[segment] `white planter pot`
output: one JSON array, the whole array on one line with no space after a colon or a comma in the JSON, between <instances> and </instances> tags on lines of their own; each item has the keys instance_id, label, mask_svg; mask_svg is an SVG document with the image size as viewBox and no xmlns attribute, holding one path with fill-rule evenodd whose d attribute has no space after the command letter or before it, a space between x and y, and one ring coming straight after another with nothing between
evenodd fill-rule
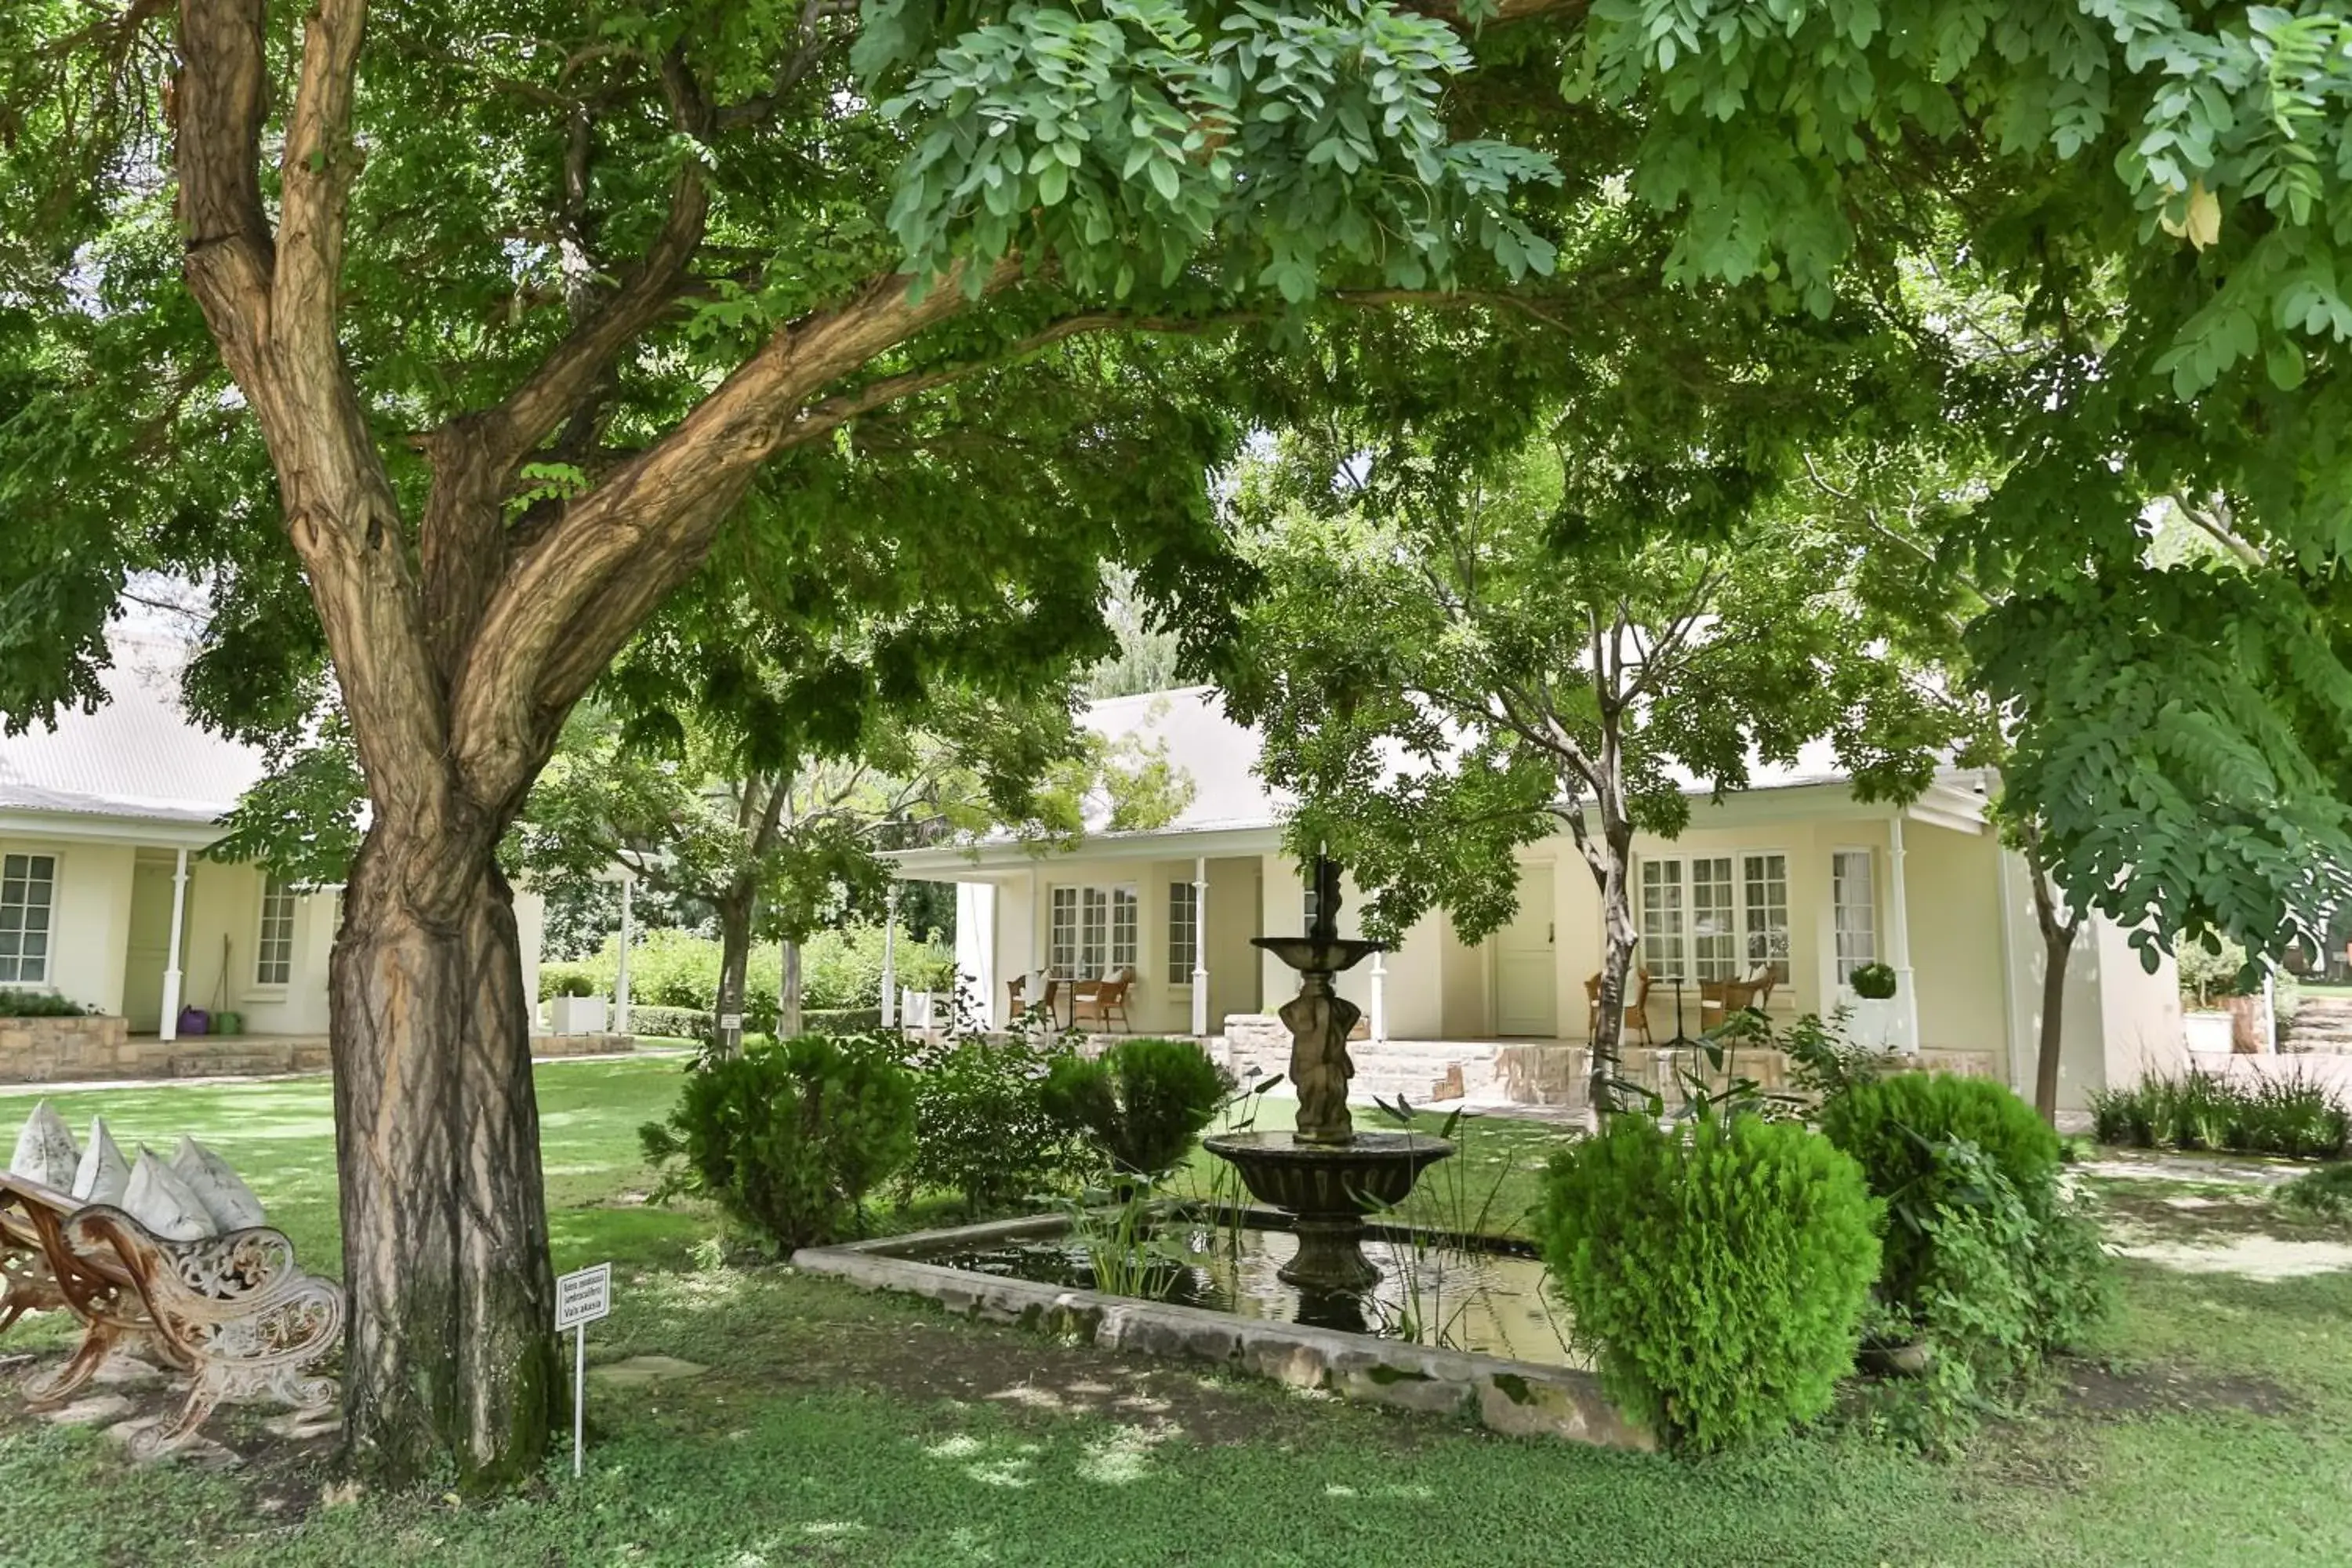
<instances>
[{"instance_id":1,"label":"white planter pot","mask_svg":"<svg viewBox=\"0 0 2352 1568\"><path fill-rule=\"evenodd\" d=\"M2188 1047L2191 1051L2227 1055L2233 1050L2233 1015L2221 1011L2189 1011L2183 1015L2184 1032Z\"/></svg>"},{"instance_id":2,"label":"white planter pot","mask_svg":"<svg viewBox=\"0 0 2352 1568\"><path fill-rule=\"evenodd\" d=\"M606 1027L606 1000L600 996L559 996L551 999L549 1005L551 1033L559 1036L586 1035L604 1032Z\"/></svg>"},{"instance_id":3,"label":"white planter pot","mask_svg":"<svg viewBox=\"0 0 2352 1568\"><path fill-rule=\"evenodd\" d=\"M1901 1047L1899 998L1855 998L1852 1000L1849 1029L1851 1037L1855 1044L1884 1052L1893 1051Z\"/></svg>"}]
</instances>

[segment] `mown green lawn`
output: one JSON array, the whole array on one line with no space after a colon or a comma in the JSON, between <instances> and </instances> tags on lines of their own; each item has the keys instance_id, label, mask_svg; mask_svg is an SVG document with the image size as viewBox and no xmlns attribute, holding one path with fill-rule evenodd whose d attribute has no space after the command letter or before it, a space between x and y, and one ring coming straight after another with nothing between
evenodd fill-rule
<instances>
[{"instance_id":1,"label":"mown green lawn","mask_svg":"<svg viewBox=\"0 0 2352 1568\"><path fill-rule=\"evenodd\" d=\"M719 1266L708 1215L646 1210L634 1129L667 1108L678 1062L551 1063L539 1073L558 1268L608 1257L618 1263L615 1316L591 1332L592 1362L658 1352L709 1367L694 1380L592 1393L589 1474L575 1483L564 1458L522 1497L463 1503L436 1490L320 1507L321 1467L278 1463L256 1417L236 1416L222 1430L247 1462L236 1471L131 1468L104 1436L47 1426L0 1400L0 1495L13 1500L0 1563L533 1565L862 1563L1148 1564L2167 1564L2352 1563L2352 1272L2264 1281L2125 1262L2123 1307L2099 1351L1954 1460L1924 1461L1854 1429L1829 1429L1705 1464L1501 1438L953 1321L921 1303L877 1298L784 1270ZM306 1081L57 1097L76 1121L102 1108L128 1146L194 1131L244 1169L309 1258L331 1258L334 1219L326 1084ZM2299 1241L2352 1241L2343 1228L2281 1220L2243 1194L2190 1207L2159 1167L2146 1197L2115 1185L2133 1236L2199 1242L2268 1229ZM1492 1148L1508 1207L1535 1194L1533 1167L1559 1135L1549 1128L1498 1123L1473 1128L1465 1168L1490 1185L1479 1152ZM0 1098L0 1121L30 1103Z\"/></svg>"}]
</instances>

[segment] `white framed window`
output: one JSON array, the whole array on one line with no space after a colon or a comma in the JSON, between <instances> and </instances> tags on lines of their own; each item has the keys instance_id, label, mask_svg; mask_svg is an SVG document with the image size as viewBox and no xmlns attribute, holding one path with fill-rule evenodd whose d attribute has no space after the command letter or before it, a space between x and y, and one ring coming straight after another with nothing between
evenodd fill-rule
<instances>
[{"instance_id":1,"label":"white framed window","mask_svg":"<svg viewBox=\"0 0 2352 1568\"><path fill-rule=\"evenodd\" d=\"M1190 880L1178 880L1169 883L1168 912L1167 977L1171 984L1189 984L1198 963L1197 928L1199 889Z\"/></svg>"},{"instance_id":2,"label":"white framed window","mask_svg":"<svg viewBox=\"0 0 2352 1568\"><path fill-rule=\"evenodd\" d=\"M1874 854L1867 848L1834 850L1832 857L1832 903L1836 981L1846 984L1856 967L1877 962Z\"/></svg>"},{"instance_id":3,"label":"white framed window","mask_svg":"<svg viewBox=\"0 0 2352 1568\"><path fill-rule=\"evenodd\" d=\"M57 857L26 853L0 856L0 984L46 984L50 978L53 950L57 875Z\"/></svg>"},{"instance_id":4,"label":"white framed window","mask_svg":"<svg viewBox=\"0 0 2352 1568\"><path fill-rule=\"evenodd\" d=\"M1746 963L1750 971L1759 965L1768 967L1776 981L1784 984L1791 979L1790 934L1786 855L1765 851L1742 855L1742 911Z\"/></svg>"},{"instance_id":5,"label":"white framed window","mask_svg":"<svg viewBox=\"0 0 2352 1568\"><path fill-rule=\"evenodd\" d=\"M289 984L295 924L296 897L294 889L274 873L265 882L260 906L253 984L262 987L279 987Z\"/></svg>"},{"instance_id":6,"label":"white framed window","mask_svg":"<svg viewBox=\"0 0 2352 1568\"><path fill-rule=\"evenodd\" d=\"M1687 921L1684 861L1669 858L1645 858L1641 867L1641 962L1654 979L1670 980L1685 975L1687 961Z\"/></svg>"},{"instance_id":7,"label":"white framed window","mask_svg":"<svg viewBox=\"0 0 2352 1568\"><path fill-rule=\"evenodd\" d=\"M1134 884L1108 886L1056 886L1049 889L1048 959L1050 975L1062 980L1092 979L1115 967L1137 968L1139 900Z\"/></svg>"},{"instance_id":8,"label":"white framed window","mask_svg":"<svg viewBox=\"0 0 2352 1568\"><path fill-rule=\"evenodd\" d=\"M1080 889L1058 886L1051 889L1049 896L1049 919L1048 969L1052 977L1067 979L1076 977L1078 963L1078 926L1077 914Z\"/></svg>"},{"instance_id":9,"label":"white framed window","mask_svg":"<svg viewBox=\"0 0 2352 1568\"><path fill-rule=\"evenodd\" d=\"M1790 978L1790 931L1787 857L1781 852L1754 851L1736 855L1643 858L1638 883L1642 963L1656 980L1698 982L1738 979L1764 964L1780 982Z\"/></svg>"}]
</instances>

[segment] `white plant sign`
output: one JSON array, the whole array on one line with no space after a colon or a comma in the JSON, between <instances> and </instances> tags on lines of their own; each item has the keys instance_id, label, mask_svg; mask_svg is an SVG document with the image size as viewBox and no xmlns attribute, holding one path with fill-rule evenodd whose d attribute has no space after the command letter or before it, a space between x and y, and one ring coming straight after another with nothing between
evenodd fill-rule
<instances>
[{"instance_id":1,"label":"white plant sign","mask_svg":"<svg viewBox=\"0 0 2352 1568\"><path fill-rule=\"evenodd\" d=\"M575 1333L574 1477L582 1475L584 1436L584 1331L586 1324L607 1316L611 1309L611 1266L609 1261L558 1278L555 1322L558 1332L570 1329Z\"/></svg>"}]
</instances>

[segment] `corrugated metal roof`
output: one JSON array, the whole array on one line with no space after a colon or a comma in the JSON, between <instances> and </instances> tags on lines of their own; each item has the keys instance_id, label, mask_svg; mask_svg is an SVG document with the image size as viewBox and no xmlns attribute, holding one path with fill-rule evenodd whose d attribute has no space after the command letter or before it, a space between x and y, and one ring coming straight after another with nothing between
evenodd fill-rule
<instances>
[{"instance_id":1,"label":"corrugated metal roof","mask_svg":"<svg viewBox=\"0 0 2352 1568\"><path fill-rule=\"evenodd\" d=\"M35 727L23 735L0 736L0 807L210 824L232 807L265 770L259 752L206 731L186 714L180 702L179 684L188 650L181 645L118 639L113 643L114 664L104 675L108 700L93 712L59 713L55 730Z\"/></svg>"}]
</instances>

